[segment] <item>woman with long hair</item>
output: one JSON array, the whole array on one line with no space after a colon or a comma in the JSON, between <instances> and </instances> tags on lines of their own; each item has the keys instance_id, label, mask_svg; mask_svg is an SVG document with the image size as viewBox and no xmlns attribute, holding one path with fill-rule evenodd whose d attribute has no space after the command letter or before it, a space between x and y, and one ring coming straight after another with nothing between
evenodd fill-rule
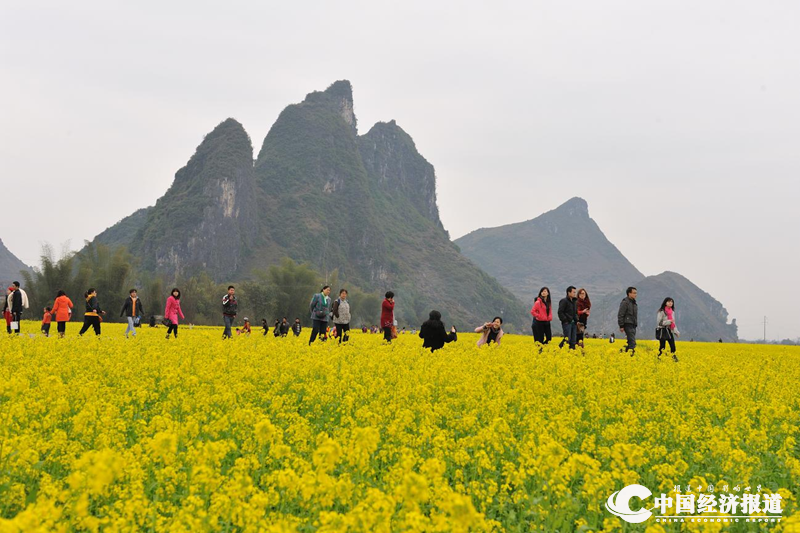
<instances>
[{"instance_id":1,"label":"woman with long hair","mask_svg":"<svg viewBox=\"0 0 800 533\"><path fill-rule=\"evenodd\" d=\"M577 331L577 341L580 346L584 348L584 342L585 334L591 307L591 302L587 291L583 288L578 289L577 312L578 316Z\"/></svg>"},{"instance_id":2,"label":"woman with long hair","mask_svg":"<svg viewBox=\"0 0 800 533\"><path fill-rule=\"evenodd\" d=\"M680 335L676 325L675 308L675 304L673 298L667 296L664 300L657 314L657 320L656 337L659 341L659 350L658 357L660 358L665 348L667 343L669 343L672 359L677 362L675 337Z\"/></svg>"},{"instance_id":3,"label":"woman with long hair","mask_svg":"<svg viewBox=\"0 0 800 533\"><path fill-rule=\"evenodd\" d=\"M548 344L552 338L551 323L553 317L550 291L548 287L543 287L540 290L531 311L533 318L532 328L535 341L541 344Z\"/></svg>"},{"instance_id":4,"label":"woman with long hair","mask_svg":"<svg viewBox=\"0 0 800 533\"><path fill-rule=\"evenodd\" d=\"M166 302L164 315L165 319L169 321L166 335L166 339L169 339L170 333L172 333L176 339L177 337L179 318L184 319L185 317L181 309L180 301L181 293L178 288L173 288Z\"/></svg>"}]
</instances>

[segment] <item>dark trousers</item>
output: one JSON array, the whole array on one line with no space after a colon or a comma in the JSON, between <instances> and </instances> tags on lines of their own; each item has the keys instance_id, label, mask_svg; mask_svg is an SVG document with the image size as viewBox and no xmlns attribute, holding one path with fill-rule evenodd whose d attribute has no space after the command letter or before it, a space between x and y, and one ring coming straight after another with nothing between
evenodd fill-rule
<instances>
[{"instance_id":1,"label":"dark trousers","mask_svg":"<svg viewBox=\"0 0 800 533\"><path fill-rule=\"evenodd\" d=\"M81 336L91 327L94 329L95 335L99 336L101 332L101 322L99 316L84 316L84 323L79 333Z\"/></svg>"},{"instance_id":2,"label":"dark trousers","mask_svg":"<svg viewBox=\"0 0 800 533\"><path fill-rule=\"evenodd\" d=\"M20 312L16 312L18 313L12 313L12 322L17 322L17 327L11 332L18 334L20 333L21 321L21 317L22 313Z\"/></svg>"},{"instance_id":3,"label":"dark trousers","mask_svg":"<svg viewBox=\"0 0 800 533\"><path fill-rule=\"evenodd\" d=\"M323 321L315 319L313 320L312 331L311 336L309 341L309 345L315 341L318 335L322 341L327 341L327 321Z\"/></svg>"},{"instance_id":4,"label":"dark trousers","mask_svg":"<svg viewBox=\"0 0 800 533\"><path fill-rule=\"evenodd\" d=\"M42 333L49 337L50 328L51 324L49 323L43 323L42 326Z\"/></svg>"},{"instance_id":5,"label":"dark trousers","mask_svg":"<svg viewBox=\"0 0 800 533\"><path fill-rule=\"evenodd\" d=\"M66 323L67 322L63 321L61 322L57 322L57 331L60 335L64 336L66 329Z\"/></svg>"},{"instance_id":6,"label":"dark trousers","mask_svg":"<svg viewBox=\"0 0 800 533\"><path fill-rule=\"evenodd\" d=\"M171 323L168 327L167 334L166 332L166 337L169 337L170 333L174 333L174 337L177 337L178 328L178 324L176 323Z\"/></svg>"},{"instance_id":7,"label":"dark trousers","mask_svg":"<svg viewBox=\"0 0 800 533\"><path fill-rule=\"evenodd\" d=\"M388 327L383 327L384 340L388 342L392 342L392 326L386 326Z\"/></svg>"},{"instance_id":8,"label":"dark trousers","mask_svg":"<svg viewBox=\"0 0 800 533\"><path fill-rule=\"evenodd\" d=\"M569 322L567 323L562 323L563 336L564 336L559 346L562 347L567 341L570 349L574 349L576 345L577 337L577 324L573 322Z\"/></svg>"},{"instance_id":9,"label":"dark trousers","mask_svg":"<svg viewBox=\"0 0 800 533\"><path fill-rule=\"evenodd\" d=\"M665 348L667 343L669 343L671 353L676 353L676 347L674 335L670 328L664 328L659 330L658 334L659 340L659 355L663 352Z\"/></svg>"},{"instance_id":10,"label":"dark trousers","mask_svg":"<svg viewBox=\"0 0 800 533\"><path fill-rule=\"evenodd\" d=\"M535 342L539 342L541 344L547 344L551 341L552 337L551 323L546 321L534 321L532 326L534 338Z\"/></svg>"},{"instance_id":11,"label":"dark trousers","mask_svg":"<svg viewBox=\"0 0 800 533\"><path fill-rule=\"evenodd\" d=\"M340 345L344 339L345 342L349 340L349 332L350 328L349 324L339 324L335 324Z\"/></svg>"},{"instance_id":12,"label":"dark trousers","mask_svg":"<svg viewBox=\"0 0 800 533\"><path fill-rule=\"evenodd\" d=\"M630 351L635 351L636 347L636 326L635 326L626 323L623 327L627 340L627 344L625 348L625 352Z\"/></svg>"}]
</instances>

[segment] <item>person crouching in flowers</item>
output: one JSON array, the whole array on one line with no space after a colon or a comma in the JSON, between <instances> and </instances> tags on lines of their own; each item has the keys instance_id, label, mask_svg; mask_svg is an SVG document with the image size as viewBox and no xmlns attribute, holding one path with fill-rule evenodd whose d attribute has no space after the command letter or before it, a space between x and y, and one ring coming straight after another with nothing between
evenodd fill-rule
<instances>
[{"instance_id":1,"label":"person crouching in flowers","mask_svg":"<svg viewBox=\"0 0 800 533\"><path fill-rule=\"evenodd\" d=\"M674 300L668 297L663 302L657 314L657 322L656 337L659 341L659 350L658 357L660 358L665 348L667 343L669 343L673 361L677 362L675 337L681 335L677 329L675 318L675 309Z\"/></svg>"},{"instance_id":2,"label":"person crouching in flowers","mask_svg":"<svg viewBox=\"0 0 800 533\"><path fill-rule=\"evenodd\" d=\"M244 319L244 323L242 327L243 328L237 328L236 331L237 335L241 335L244 334L245 336L249 336L251 332L251 327L250 323L249 318L245 317Z\"/></svg>"},{"instance_id":3,"label":"person crouching in flowers","mask_svg":"<svg viewBox=\"0 0 800 533\"><path fill-rule=\"evenodd\" d=\"M429 315L429 320L422 324L419 335L424 341L423 348L430 348L432 352L437 350L443 347L445 343L457 341L457 331L454 325L449 333L446 332L445 327L441 319L441 313L433 309Z\"/></svg>"},{"instance_id":4,"label":"person crouching in flowers","mask_svg":"<svg viewBox=\"0 0 800 533\"><path fill-rule=\"evenodd\" d=\"M84 323L79 333L81 337L91 326L93 329L97 337L101 334L101 317L106 313L101 308L98 301L96 289L90 288L85 294L85 306Z\"/></svg>"},{"instance_id":5,"label":"person crouching in flowers","mask_svg":"<svg viewBox=\"0 0 800 533\"><path fill-rule=\"evenodd\" d=\"M179 318L184 319L185 317L182 312L180 302L181 294L179 289L174 288L168 298L166 303L164 316L168 323L168 327L166 335L166 339L169 339L170 333L173 333L175 338L177 337Z\"/></svg>"},{"instance_id":6,"label":"person crouching in flowers","mask_svg":"<svg viewBox=\"0 0 800 533\"><path fill-rule=\"evenodd\" d=\"M491 322L488 322L475 329L475 333L480 333L482 334L476 345L479 347L485 344L491 344L492 342L499 344L504 334L502 327L503 320L499 316L494 318Z\"/></svg>"}]
</instances>

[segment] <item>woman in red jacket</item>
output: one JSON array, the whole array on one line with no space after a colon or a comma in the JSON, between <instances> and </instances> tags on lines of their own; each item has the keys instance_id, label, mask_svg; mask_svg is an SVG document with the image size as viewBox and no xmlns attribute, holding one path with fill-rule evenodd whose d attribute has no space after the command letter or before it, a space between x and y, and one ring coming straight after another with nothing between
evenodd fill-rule
<instances>
[{"instance_id":1,"label":"woman in red jacket","mask_svg":"<svg viewBox=\"0 0 800 533\"><path fill-rule=\"evenodd\" d=\"M384 335L384 339L391 344L392 338L392 328L394 325L394 294L392 291L388 291L385 295L385 299L382 303L380 322Z\"/></svg>"},{"instance_id":2,"label":"woman in red jacket","mask_svg":"<svg viewBox=\"0 0 800 533\"><path fill-rule=\"evenodd\" d=\"M178 288L174 288L167 300L164 315L169 322L166 338L169 339L170 333L174 333L174 337L177 338L178 326L178 322L179 316L181 319L185 318L180 305L180 298L181 294Z\"/></svg>"},{"instance_id":3,"label":"woman in red jacket","mask_svg":"<svg viewBox=\"0 0 800 533\"><path fill-rule=\"evenodd\" d=\"M547 344L552 340L551 323L553 316L551 298L549 288L543 287L540 291L531 310L533 317L533 321L532 328L535 341L541 344Z\"/></svg>"}]
</instances>

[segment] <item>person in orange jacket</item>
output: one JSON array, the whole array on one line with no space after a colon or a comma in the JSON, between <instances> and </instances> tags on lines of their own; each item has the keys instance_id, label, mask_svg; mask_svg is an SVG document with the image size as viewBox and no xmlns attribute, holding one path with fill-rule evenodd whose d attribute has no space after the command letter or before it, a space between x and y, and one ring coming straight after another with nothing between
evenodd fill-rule
<instances>
[{"instance_id":1,"label":"person in orange jacket","mask_svg":"<svg viewBox=\"0 0 800 533\"><path fill-rule=\"evenodd\" d=\"M65 335L66 322L70 320L72 315L73 303L63 290L59 290L53 306L51 312L54 317L57 324L57 330L59 338L63 338Z\"/></svg>"}]
</instances>

